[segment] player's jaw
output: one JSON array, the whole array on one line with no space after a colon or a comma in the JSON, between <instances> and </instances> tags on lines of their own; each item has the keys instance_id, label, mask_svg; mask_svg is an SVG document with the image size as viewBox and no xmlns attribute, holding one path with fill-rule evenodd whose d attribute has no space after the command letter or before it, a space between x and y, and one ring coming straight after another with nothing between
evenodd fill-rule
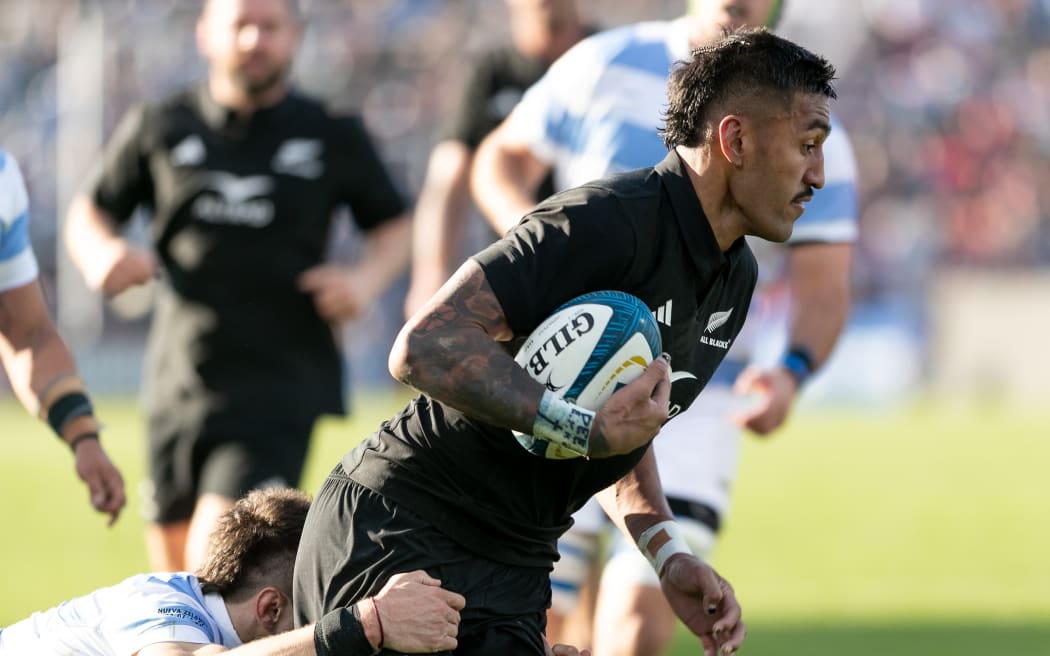
<instances>
[{"instance_id":1,"label":"player's jaw","mask_svg":"<svg viewBox=\"0 0 1050 656\"><path fill-rule=\"evenodd\" d=\"M233 64L228 71L231 81L249 96L260 96L286 83L290 68L290 62L276 62L270 57L259 54L254 54L241 58Z\"/></svg>"}]
</instances>

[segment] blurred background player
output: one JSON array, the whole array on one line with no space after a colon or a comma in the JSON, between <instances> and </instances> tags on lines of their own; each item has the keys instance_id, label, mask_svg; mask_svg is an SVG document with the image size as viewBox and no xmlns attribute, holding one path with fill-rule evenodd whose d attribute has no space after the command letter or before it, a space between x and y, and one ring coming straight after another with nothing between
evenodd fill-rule
<instances>
[{"instance_id":1,"label":"blurred background player","mask_svg":"<svg viewBox=\"0 0 1050 656\"><path fill-rule=\"evenodd\" d=\"M833 117L834 129L824 146L827 183L810 202L785 248L755 239L748 240L760 261L760 282L743 332L699 398L681 417L667 425L653 445L663 485L672 509L688 531L695 554L707 560L728 509L737 466L741 426L764 436L783 424L805 380L827 360L847 318L850 301L850 262L857 221L855 166L847 134ZM472 186L478 204L498 231L506 231L528 211L536 184L553 170L556 188L566 189L615 172L647 166L666 152L657 130L667 100L663 91L672 63L688 58L692 49L715 41L725 27L775 25L784 6L777 0L691 0L687 15L675 21L640 23L588 37L553 64L546 75L528 91L506 121L483 140L474 162ZM651 656L665 652L673 635L674 618L647 563L634 547L615 537L610 560L604 569L595 613L593 643L577 633L550 637L594 645L596 655L631 654ZM558 544L561 556L552 575L553 601L550 624L555 630L579 599L579 589L600 549L599 536L604 519L594 501L575 515L576 523ZM778 363L759 367L753 359L756 346L786 332L788 338ZM669 324L677 309L670 302L654 311L658 322Z\"/></svg>"},{"instance_id":2,"label":"blurred background player","mask_svg":"<svg viewBox=\"0 0 1050 656\"><path fill-rule=\"evenodd\" d=\"M161 101L131 108L108 144L83 193L71 204L66 229L67 248L90 286L110 296L154 278L158 266L162 272L151 335L146 400L149 422L150 498L143 503L148 520L147 543L151 568L164 571L196 567L214 521L245 491L259 486L297 486L316 417L344 412L342 359L332 331L336 323L360 316L407 266L411 227L405 208L359 119L333 117L319 103L290 91L289 70L303 30L292 0L208 0L197 23L197 45L208 64L207 81ZM364 254L353 268L323 263L334 209L347 204L364 235ZM150 207L152 248L143 250L118 235L138 206Z\"/></svg>"},{"instance_id":3,"label":"blurred background player","mask_svg":"<svg viewBox=\"0 0 1050 656\"><path fill-rule=\"evenodd\" d=\"M485 224L483 240L471 240L468 221L470 204L469 177L474 151L485 135L503 120L520 99L523 92L539 78L551 63L578 41L594 30L581 23L575 0L505 0L509 14L512 44L484 51L474 56L454 109L442 130L440 140L432 149L414 217L411 284L406 301L406 316L410 316L437 291L467 255L479 249L497 236ZM540 184L533 197L534 203L554 191L549 178Z\"/></svg>"},{"instance_id":4,"label":"blurred background player","mask_svg":"<svg viewBox=\"0 0 1050 656\"><path fill-rule=\"evenodd\" d=\"M362 600L352 608L330 613L318 625L292 630L291 583L295 556L309 506L307 495L291 489L255 490L236 502L218 521L207 546L204 563L196 575L180 572L141 574L31 616L0 631L0 654L76 654L92 656L211 654L230 650L236 656L371 656L384 642L387 646L412 653L427 653L455 647L454 628L464 601L460 595L441 589L440 582L419 571L394 575L374 598ZM277 633L276 638L239 646Z\"/></svg>"},{"instance_id":5,"label":"blurred background player","mask_svg":"<svg viewBox=\"0 0 1050 656\"><path fill-rule=\"evenodd\" d=\"M38 266L29 239L29 212L27 191L17 161L0 148L0 361L15 392L26 410L41 417L73 451L77 475L87 484L92 507L110 515L110 526L116 520L125 504L124 482L121 475L101 446L99 436L101 426L94 416L92 404L79 377L73 356L52 322L38 278Z\"/></svg>"}]
</instances>

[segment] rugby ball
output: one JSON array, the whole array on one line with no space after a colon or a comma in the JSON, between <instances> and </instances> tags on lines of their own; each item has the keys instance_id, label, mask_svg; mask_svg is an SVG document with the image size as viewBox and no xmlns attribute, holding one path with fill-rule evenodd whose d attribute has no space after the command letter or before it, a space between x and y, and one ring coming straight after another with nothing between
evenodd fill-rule
<instances>
[{"instance_id":1,"label":"rugby ball","mask_svg":"<svg viewBox=\"0 0 1050 656\"><path fill-rule=\"evenodd\" d=\"M598 410L616 390L637 378L662 349L658 325L648 307L638 297L619 291L596 291L574 298L558 308L530 334L515 356L515 361L549 390L571 402L590 410ZM552 459L573 458L577 454L530 435L515 433L520 445L533 454Z\"/></svg>"}]
</instances>

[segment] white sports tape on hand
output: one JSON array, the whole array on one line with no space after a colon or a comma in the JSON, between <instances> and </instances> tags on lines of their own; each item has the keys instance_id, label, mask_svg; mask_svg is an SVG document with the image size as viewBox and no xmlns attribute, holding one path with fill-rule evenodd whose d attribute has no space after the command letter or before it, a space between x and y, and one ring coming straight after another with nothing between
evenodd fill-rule
<instances>
[{"instance_id":1,"label":"white sports tape on hand","mask_svg":"<svg viewBox=\"0 0 1050 656\"><path fill-rule=\"evenodd\" d=\"M689 545L677 522L668 519L655 524L642 532L637 541L638 548L651 564L659 577L662 572L663 566L672 555L679 553L693 554Z\"/></svg>"},{"instance_id":2,"label":"white sports tape on hand","mask_svg":"<svg viewBox=\"0 0 1050 656\"><path fill-rule=\"evenodd\" d=\"M532 435L563 447L582 456L588 455L590 431L596 413L566 401L549 390L545 390L540 402L538 411L533 426Z\"/></svg>"}]
</instances>

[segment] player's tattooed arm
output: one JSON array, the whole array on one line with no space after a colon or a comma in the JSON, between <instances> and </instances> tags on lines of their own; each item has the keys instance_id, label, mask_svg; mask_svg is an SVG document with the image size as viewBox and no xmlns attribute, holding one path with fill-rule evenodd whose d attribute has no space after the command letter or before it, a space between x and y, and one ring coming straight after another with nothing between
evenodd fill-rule
<instances>
[{"instance_id":1,"label":"player's tattooed arm","mask_svg":"<svg viewBox=\"0 0 1050 656\"><path fill-rule=\"evenodd\" d=\"M544 388L516 364L500 344L514 337L501 307L478 263L468 260L424 307L408 321L398 336L390 357L390 372L400 381L485 422L528 433L532 428Z\"/></svg>"}]
</instances>

